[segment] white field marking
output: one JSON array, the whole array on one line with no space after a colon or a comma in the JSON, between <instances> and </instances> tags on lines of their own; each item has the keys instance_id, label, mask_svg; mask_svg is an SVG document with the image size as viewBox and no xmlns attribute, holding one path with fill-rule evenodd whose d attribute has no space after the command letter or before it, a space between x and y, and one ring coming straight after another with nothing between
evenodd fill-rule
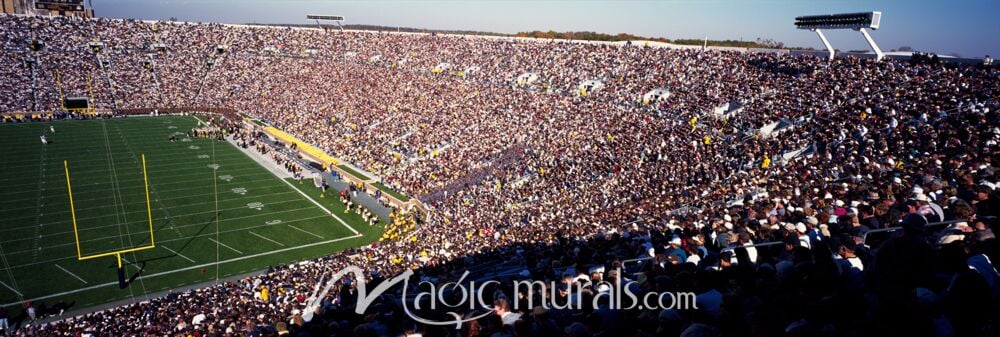
<instances>
[{"instance_id":1,"label":"white field marking","mask_svg":"<svg viewBox=\"0 0 1000 337\"><path fill-rule=\"evenodd\" d=\"M13 192L4 193L0 195L8 199L15 201L29 201L32 199L16 199L8 197L12 195L22 194L36 191L32 188L21 188L24 187L35 186L38 184L5 185L5 187L10 187ZM265 175L263 172L253 172L258 170L257 168L247 167L248 168L227 169L227 174L229 181L233 178L232 174L239 173L239 177L249 177ZM174 175L157 175L157 179L172 180L182 178L189 178L200 173L194 170L194 172ZM138 183L144 181L138 174L136 179L120 179L119 182L124 182L131 183L124 189L140 189L145 185L132 183ZM95 181L83 181L74 179L74 186L78 185L83 186L96 185L102 183L106 183L107 179L99 179ZM84 195L90 193L104 193L111 192L113 189L95 189L91 188L79 193ZM156 184L156 186L161 186L179 184L188 184L192 181L188 180ZM65 197L63 193L58 195L46 195L42 198L56 198L61 199ZM174 170L165 173L186 171L184 170ZM66 186L64 184L56 188L60 190ZM251 181L258 182L264 180L253 180ZM191 188L178 189L181 190L189 189ZM25 208L30 209L30 207Z\"/></svg>"},{"instance_id":2,"label":"white field marking","mask_svg":"<svg viewBox=\"0 0 1000 337\"><path fill-rule=\"evenodd\" d=\"M165 159L161 157L160 159L169 160L174 160L171 162L156 165L157 173L169 173L189 171L199 168L196 166L192 167L190 162L187 161L187 158ZM60 175L54 174L57 171L45 168L42 177L48 179L56 179ZM24 179L4 179L0 182L12 186L29 186L34 184L10 184L7 182L22 182ZM79 163L83 161L71 161L69 165L77 167L87 167ZM135 181L135 179L128 179L122 181ZM232 159L225 158L221 160L227 161ZM172 169L167 169L171 167L177 167ZM246 168L250 170L257 168ZM33 166L37 169L37 165ZM85 171L89 173L93 171Z\"/></svg>"},{"instance_id":3,"label":"white field marking","mask_svg":"<svg viewBox=\"0 0 1000 337\"><path fill-rule=\"evenodd\" d=\"M57 268L65 272L71 276L79 280L85 284L89 283L88 282L77 275L73 273L61 266L57 264L54 264Z\"/></svg>"},{"instance_id":4,"label":"white field marking","mask_svg":"<svg viewBox=\"0 0 1000 337\"><path fill-rule=\"evenodd\" d=\"M11 287L6 283L2 281L0 281L0 285L2 285L6 288L10 290L16 294L20 297L23 297L23 294Z\"/></svg>"},{"instance_id":5,"label":"white field marking","mask_svg":"<svg viewBox=\"0 0 1000 337\"><path fill-rule=\"evenodd\" d=\"M297 187L286 180L279 177L275 175L279 180L283 182L290 187L298 192L304 197L315 205L323 210L328 214L332 215L336 220L356 235L360 234L358 231L349 225L339 216L322 205Z\"/></svg>"},{"instance_id":6,"label":"white field marking","mask_svg":"<svg viewBox=\"0 0 1000 337\"><path fill-rule=\"evenodd\" d=\"M352 227L340 217L325 207L300 189L286 180L277 175L276 173L271 170L266 170L276 177L276 178L284 183L296 191L305 198L324 211L328 214L333 216L336 220L356 235L360 234L357 230ZM256 161L254 158L250 158L248 153L242 151L238 151L251 160Z\"/></svg>"},{"instance_id":7,"label":"white field marking","mask_svg":"<svg viewBox=\"0 0 1000 337\"><path fill-rule=\"evenodd\" d=\"M276 250L238 257L217 262L222 264L260 257L299 249L322 245L345 240L357 238L363 236L359 234L354 236L344 237L318 242L311 243L299 246L284 248ZM91 290L114 285L117 286L119 282L115 281L58 293L46 295L26 300L35 302L52 298ZM141 277L148 278L157 277L185 271L217 265L213 262L157 273L143 276ZM6 307L23 303L19 301L0 305ZM5 283L1 282L0 283L9 289L20 295L20 293L6 285Z\"/></svg>"},{"instance_id":8,"label":"white field marking","mask_svg":"<svg viewBox=\"0 0 1000 337\"><path fill-rule=\"evenodd\" d=\"M121 256L122 261L126 263L127 264L131 265L137 269L144 269L136 263L134 262L129 261L128 259L123 256L122 258Z\"/></svg>"},{"instance_id":9,"label":"white field marking","mask_svg":"<svg viewBox=\"0 0 1000 337\"><path fill-rule=\"evenodd\" d=\"M212 241L220 245L236 252L242 255L244 253L238 250L216 240L212 238L208 238L208 240Z\"/></svg>"},{"instance_id":10,"label":"white field marking","mask_svg":"<svg viewBox=\"0 0 1000 337\"><path fill-rule=\"evenodd\" d=\"M184 159L189 158L191 152L185 152L173 151L168 154L158 156L157 158L170 161L160 166L178 166L189 165L176 159ZM36 168L40 165L36 164L26 164L24 165L12 165L7 168L11 169ZM97 160L99 159L81 159L72 161L72 163L78 163L76 164L95 162L99 162L106 159ZM224 160L231 158L230 153L218 153L217 156ZM61 172L61 170L57 170L53 168L47 168L42 172ZM20 180L16 178L8 178L6 179L0 180L1 182ZM45 174L46 178L51 175Z\"/></svg>"},{"instance_id":11,"label":"white field marking","mask_svg":"<svg viewBox=\"0 0 1000 337\"><path fill-rule=\"evenodd\" d=\"M173 217L185 217L189 216L214 213L215 210L180 214ZM119 225L103 225L84 228L78 231L88 231L97 230L102 228L115 227ZM105 215L101 216L96 216L92 217L78 218L77 221L88 220L103 219L115 215ZM181 208L195 206L202 206L209 203L199 203L195 204L180 205L168 208L174 210ZM72 233L74 231L64 231L47 233L42 237L49 237ZM35 226L24 226L4 229L0 229L0 233L22 229L28 229ZM71 218L70 220L51 222L44 224L47 226L62 224L68 224L72 222ZM32 239L33 238L21 238L3 241L0 241L0 243L8 243ZM220 209L220 211L226 211L243 209L247 206L240 206ZM148 223L147 219L126 222L125 225L131 224ZM288 203L298 202L298 200L288 200L272 203L271 205L283 204ZM146 213L146 211L132 211L123 214L131 214ZM154 220L168 220L170 217L155 217ZM243 198L233 198L225 201L235 201ZM290 192L276 193L279 194L292 193ZM100 208L87 209L89 210L98 209ZM7 219L11 221L16 219ZM301 208L300 210L309 208Z\"/></svg>"},{"instance_id":12,"label":"white field marking","mask_svg":"<svg viewBox=\"0 0 1000 337\"><path fill-rule=\"evenodd\" d=\"M197 262L188 257L187 257L179 252L176 251L168 247L164 246L161 246L165 249L173 253L178 256L183 258L193 263Z\"/></svg>"},{"instance_id":13,"label":"white field marking","mask_svg":"<svg viewBox=\"0 0 1000 337\"><path fill-rule=\"evenodd\" d=\"M205 193L201 194L182 194L181 196L169 198L154 198L154 201L165 201L198 197L212 196L215 193ZM77 210L83 212L111 207L113 205L104 205L96 207L80 208ZM284 191L258 195L262 197L267 196L281 195L295 192L291 191ZM199 190L200 188L190 188L165 191L164 193L175 193L185 191ZM0 232L16 229L31 228L35 226L23 226L0 229ZM125 206L145 205L145 200L134 202L126 203ZM50 211L41 215L50 214L70 213L69 209L60 211ZM181 204L170 207L172 208L201 205L201 203L193 203L191 204ZM28 217L12 218L3 218L7 221L32 219L29 215ZM39 207L38 204L34 206L14 209L10 210L27 210ZM5 199L6 202L12 203L29 202L25 200L23 201ZM256 180L250 182L255 183L269 181L270 179L264 180ZM242 199L240 198L226 199L226 201ZM269 186L262 189L270 189L276 186ZM85 218L78 218L79 221ZM68 209L68 201L66 205ZM55 224L56 222L48 224Z\"/></svg>"},{"instance_id":14,"label":"white field marking","mask_svg":"<svg viewBox=\"0 0 1000 337\"><path fill-rule=\"evenodd\" d=\"M305 233L316 237L320 239L324 239L325 238L321 236L305 230L298 227L292 225L288 225L288 227L290 227L294 229Z\"/></svg>"},{"instance_id":15,"label":"white field marking","mask_svg":"<svg viewBox=\"0 0 1000 337\"><path fill-rule=\"evenodd\" d=\"M12 266L10 269L63 260L76 259L76 255L71 257L57 258L46 261L41 261ZM264 225L260 225L235 229L231 230L221 231L221 233L239 232L243 230L271 226L266 224ZM328 217L325 215L298 219L289 221L290 222L306 221ZM47 249L65 246L71 246L76 243L70 242L71 243L66 243L43 247L43 249ZM81 242L87 242L100 241L106 239L111 239L120 238L120 236L109 236L107 237L93 239ZM161 243L180 241L189 239L191 237L184 237L180 238L157 241ZM30 249L7 253L8 257L10 255L30 252ZM178 228L183 228L197 226L201 226L204 224L189 224L191 225L178 226ZM228 218L220 221L220 223L240 218ZM302 208L293 211L305 210L312 209L310 208ZM196 237L204 237L211 234L204 234ZM5 270L9 268L0 268L0 270ZM246 218L255 217L253 216L247 216Z\"/></svg>"},{"instance_id":16,"label":"white field marking","mask_svg":"<svg viewBox=\"0 0 1000 337\"><path fill-rule=\"evenodd\" d=\"M201 187L190 187L193 181L189 180L179 180L174 182L160 183L155 186L159 187L173 185L185 185L185 188L177 189L168 189L167 192L175 192L196 189L201 189ZM74 198L86 199L83 195L89 195L93 194L102 195L115 191L111 189L95 189L91 188L80 192L74 192ZM11 195L28 193L34 190L24 190L18 192L10 193L6 193L6 196L0 194L0 197L11 202L24 202L37 203L33 198L13 198L9 196ZM145 186L141 183L141 179L135 180L121 179L119 182L133 181L139 183L121 188L121 190L142 192ZM65 192L43 195L41 200L49 200L56 199L57 203L62 201L67 198ZM263 171L257 173L241 174L239 177L243 178L266 175ZM37 208L29 205L25 207L4 210L4 212ZM225 177L224 181L229 182L235 178L228 174L220 177ZM182 175L174 178L182 178L190 175ZM249 180L254 182L267 181L265 180ZM74 187L80 183L74 182ZM94 185L99 183L89 184Z\"/></svg>"},{"instance_id":17,"label":"white field marking","mask_svg":"<svg viewBox=\"0 0 1000 337\"><path fill-rule=\"evenodd\" d=\"M285 245L281 243L261 235L251 231L248 231L248 233L262 239L276 244L280 246L285 247Z\"/></svg>"}]
</instances>

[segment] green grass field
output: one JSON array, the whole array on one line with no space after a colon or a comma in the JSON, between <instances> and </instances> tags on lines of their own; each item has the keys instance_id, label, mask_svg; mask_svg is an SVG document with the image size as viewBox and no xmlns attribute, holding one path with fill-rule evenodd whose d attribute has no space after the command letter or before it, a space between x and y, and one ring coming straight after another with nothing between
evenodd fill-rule
<instances>
[{"instance_id":1,"label":"green grass field","mask_svg":"<svg viewBox=\"0 0 1000 337\"><path fill-rule=\"evenodd\" d=\"M336 197L319 198L321 192L308 181L304 184L279 178L227 142L204 139L185 139L181 134L176 142L168 142L168 134L189 131L198 121L189 117L143 117L111 120L59 121L48 123L0 124L0 202L0 305L14 308L25 300L51 304L58 300L76 303L75 309L128 298L145 299L142 295L262 269L272 265L322 256L374 241L381 233L381 228L367 226L356 214L346 214ZM115 256L79 261L63 162L68 162L81 252L86 255L150 245L151 238L141 158L146 158L154 249L122 254L127 277L143 271L126 289L118 289ZM39 136L45 133L51 144L42 145Z\"/></svg>"}]
</instances>

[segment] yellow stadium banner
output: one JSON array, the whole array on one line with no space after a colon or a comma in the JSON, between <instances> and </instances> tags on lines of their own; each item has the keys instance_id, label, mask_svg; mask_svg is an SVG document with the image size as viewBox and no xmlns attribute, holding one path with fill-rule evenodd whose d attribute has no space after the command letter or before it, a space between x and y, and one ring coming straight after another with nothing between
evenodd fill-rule
<instances>
[{"instance_id":1,"label":"yellow stadium banner","mask_svg":"<svg viewBox=\"0 0 1000 337\"><path fill-rule=\"evenodd\" d=\"M319 149L294 137L284 132L273 127L267 127L263 130L269 135L287 144L294 144L302 153L323 164L330 163L334 165L338 165L338 160L330 156Z\"/></svg>"}]
</instances>

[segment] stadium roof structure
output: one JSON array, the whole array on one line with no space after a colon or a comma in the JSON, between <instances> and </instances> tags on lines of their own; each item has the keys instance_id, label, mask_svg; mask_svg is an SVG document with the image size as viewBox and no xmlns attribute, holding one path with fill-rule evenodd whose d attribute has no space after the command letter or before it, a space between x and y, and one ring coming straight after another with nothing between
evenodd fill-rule
<instances>
[{"instance_id":1,"label":"stadium roof structure","mask_svg":"<svg viewBox=\"0 0 1000 337\"><path fill-rule=\"evenodd\" d=\"M817 33L829 53L829 59L833 60L835 56L835 50L831 45L823 33L821 29L852 29L861 32L869 45L876 56L876 60L881 60L885 55L879 48L866 29L876 30L880 27L881 11L873 11L871 12L849 13L822 15L818 15L800 16L795 18L795 24L798 29L810 30Z\"/></svg>"},{"instance_id":2,"label":"stadium roof structure","mask_svg":"<svg viewBox=\"0 0 1000 337\"><path fill-rule=\"evenodd\" d=\"M319 28L325 30L324 26L320 22L321 20L330 21L334 21L337 25L340 31L343 33L344 29L340 22L345 20L344 16L336 15L307 15L306 18L310 20L315 20Z\"/></svg>"}]
</instances>

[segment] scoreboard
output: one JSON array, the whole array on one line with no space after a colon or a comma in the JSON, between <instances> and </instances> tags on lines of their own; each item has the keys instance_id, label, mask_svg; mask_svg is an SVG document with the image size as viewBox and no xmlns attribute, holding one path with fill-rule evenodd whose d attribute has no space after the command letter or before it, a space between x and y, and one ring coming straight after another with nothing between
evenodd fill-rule
<instances>
[{"instance_id":1,"label":"scoreboard","mask_svg":"<svg viewBox=\"0 0 1000 337\"><path fill-rule=\"evenodd\" d=\"M307 15L307 19L314 20L320 20L339 21L344 21L344 17L343 16L331 15Z\"/></svg>"},{"instance_id":2,"label":"scoreboard","mask_svg":"<svg viewBox=\"0 0 1000 337\"><path fill-rule=\"evenodd\" d=\"M54 11L84 11L84 7L83 0L35 0L35 8L38 9Z\"/></svg>"}]
</instances>

